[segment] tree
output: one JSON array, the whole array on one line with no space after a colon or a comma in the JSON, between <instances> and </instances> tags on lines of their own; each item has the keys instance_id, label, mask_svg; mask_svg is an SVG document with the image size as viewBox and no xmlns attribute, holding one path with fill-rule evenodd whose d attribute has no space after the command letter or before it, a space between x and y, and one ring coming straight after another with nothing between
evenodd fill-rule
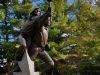
<instances>
[{"instance_id":1,"label":"tree","mask_svg":"<svg viewBox=\"0 0 100 75\"><path fill-rule=\"evenodd\" d=\"M84 61L85 63L86 65L84 65L83 66L86 68L85 66L87 65L88 67L87 63L90 64L87 62L91 62L91 65L94 70L97 63L93 63L97 60L94 59L99 55L100 52L99 47L100 42L99 41L100 36L98 36L99 34L99 17L100 19L99 14L100 13L98 8L96 9L88 3L80 0L78 0L73 4L67 8L66 4L64 7L61 7L60 3L64 5L65 4L61 3L62 0L60 2L55 0L52 6L53 10L53 22L51 26L51 28L49 34L49 38L52 49L53 50L49 53L51 54L57 59L55 60L62 58L58 56L60 55L63 58L66 57L66 60L63 61L68 62L67 66L66 64L61 63L61 66L59 66L57 62L57 66L56 64L58 70L63 71L66 73L64 70L64 69L68 67L69 70L66 72L69 72L70 75L72 70L73 71L75 71L72 73L78 72L77 69L78 68L82 69L82 67L81 66ZM71 34L72 37L68 38L64 40L60 40L59 38L62 32L63 32ZM68 14L70 13L74 13L73 16L77 16L73 18L73 19L69 16L69 19L66 15L70 15ZM63 13L61 12L63 11L67 12L65 11L68 10L67 13ZM72 63L72 62L74 63L69 67L68 63L69 64ZM61 9L59 8L64 8L65 7L68 9ZM96 64L94 66L94 68L92 63ZM63 65L65 66L63 67L61 67ZM79 65L76 64L79 63ZM59 15L61 14L62 16ZM60 73L62 74L61 71ZM64 14L64 18L63 15ZM91 69L90 67L89 69ZM85 71L84 69L83 71ZM76 59L73 59L74 58Z\"/></svg>"},{"instance_id":2,"label":"tree","mask_svg":"<svg viewBox=\"0 0 100 75\"><path fill-rule=\"evenodd\" d=\"M4 56L6 55L8 65L10 65L10 63L14 61L14 58L13 58L15 54L16 50L16 45L18 44L17 39L17 37L19 33L19 31L24 22L27 18L29 14L33 9L33 6L31 2L27 0L23 0L23 2L21 5L20 2L17 0L13 0L15 1L9 0L0 0L0 15L1 13L0 18L0 42L4 43L2 44L2 48L3 48L5 53ZM9 66L8 67L9 69Z\"/></svg>"},{"instance_id":3,"label":"tree","mask_svg":"<svg viewBox=\"0 0 100 75\"><path fill-rule=\"evenodd\" d=\"M86 64L88 67L87 63L90 64L87 62L90 62L93 70L95 67L95 65L98 63L95 63L95 61L94 57L99 55L100 50L98 45L100 44L99 40L100 36L97 35L99 35L98 32L99 18L98 13L100 13L98 8L96 9L89 4L85 2L86 3L82 2L80 4L80 9L78 9L76 13L77 19L75 21L71 22L69 26L66 28L68 28L68 32L73 34L75 37L69 38L67 42L72 43L76 43L77 45L76 49L75 47L76 55L77 53L78 57L82 57L81 58L80 62L79 60L80 64L80 65L77 66L85 66L85 68L86 70ZM90 67L89 70L86 71L92 70L91 69ZM82 64L81 63L85 63L84 65ZM81 70L84 71L85 71L85 70ZM93 67L94 65L94 68Z\"/></svg>"}]
</instances>

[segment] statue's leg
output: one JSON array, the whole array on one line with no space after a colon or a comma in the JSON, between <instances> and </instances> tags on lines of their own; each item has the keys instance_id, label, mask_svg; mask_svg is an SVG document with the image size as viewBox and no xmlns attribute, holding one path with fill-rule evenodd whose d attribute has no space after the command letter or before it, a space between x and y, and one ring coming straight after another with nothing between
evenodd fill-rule
<instances>
[{"instance_id":1,"label":"statue's leg","mask_svg":"<svg viewBox=\"0 0 100 75\"><path fill-rule=\"evenodd\" d=\"M24 54L26 47L26 42L24 38L23 38L21 34L20 36L19 34L18 39L20 46L17 50L15 56L15 60L17 61L21 61L22 58Z\"/></svg>"},{"instance_id":2,"label":"statue's leg","mask_svg":"<svg viewBox=\"0 0 100 75\"><path fill-rule=\"evenodd\" d=\"M16 61L20 61L25 51L26 46L26 42L22 35L20 34L18 37L18 39L20 46L17 50L15 55L15 59Z\"/></svg>"},{"instance_id":3,"label":"statue's leg","mask_svg":"<svg viewBox=\"0 0 100 75\"><path fill-rule=\"evenodd\" d=\"M31 50L30 48L28 51L28 52L31 59L32 60L34 60L38 54L41 50L41 48L37 46L34 45Z\"/></svg>"},{"instance_id":4,"label":"statue's leg","mask_svg":"<svg viewBox=\"0 0 100 75\"><path fill-rule=\"evenodd\" d=\"M38 57L39 55L39 58L43 60L45 63L39 64L41 65L36 66L36 71L41 71L42 72L50 69L54 67L54 63L50 56L49 55L46 51L41 51L43 52L39 52Z\"/></svg>"},{"instance_id":5,"label":"statue's leg","mask_svg":"<svg viewBox=\"0 0 100 75\"><path fill-rule=\"evenodd\" d=\"M20 46L17 50L15 56L15 60L17 61L21 61L25 51L25 46L21 45Z\"/></svg>"}]
</instances>

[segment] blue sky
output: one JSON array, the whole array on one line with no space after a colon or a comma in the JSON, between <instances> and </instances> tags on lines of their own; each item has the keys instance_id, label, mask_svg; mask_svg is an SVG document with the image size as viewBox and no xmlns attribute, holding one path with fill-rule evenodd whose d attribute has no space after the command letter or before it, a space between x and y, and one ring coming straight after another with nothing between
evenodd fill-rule
<instances>
[{"instance_id":1,"label":"blue sky","mask_svg":"<svg viewBox=\"0 0 100 75\"><path fill-rule=\"evenodd\" d=\"M33 6L37 6L39 3L43 3L44 0L36 0L36 2L32 3L35 5ZM68 2L68 3L72 4L75 0L67 0ZM24 0L19 0L21 2ZM35 0L30 0L33 1Z\"/></svg>"},{"instance_id":2,"label":"blue sky","mask_svg":"<svg viewBox=\"0 0 100 75\"><path fill-rule=\"evenodd\" d=\"M43 3L43 0L41 0L39 1L33 2L34 6L37 6L39 3Z\"/></svg>"},{"instance_id":3,"label":"blue sky","mask_svg":"<svg viewBox=\"0 0 100 75\"><path fill-rule=\"evenodd\" d=\"M35 7L40 3L43 3L43 0L38 0L38 1L33 3ZM68 0L68 3L72 4L75 0Z\"/></svg>"},{"instance_id":4,"label":"blue sky","mask_svg":"<svg viewBox=\"0 0 100 75\"><path fill-rule=\"evenodd\" d=\"M76 0L68 0L68 3L72 3Z\"/></svg>"}]
</instances>

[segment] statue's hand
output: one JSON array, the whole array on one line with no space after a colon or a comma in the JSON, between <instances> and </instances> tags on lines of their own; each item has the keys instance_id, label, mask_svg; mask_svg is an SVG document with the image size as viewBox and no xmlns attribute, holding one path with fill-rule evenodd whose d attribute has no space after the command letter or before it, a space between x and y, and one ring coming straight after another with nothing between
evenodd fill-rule
<instances>
[{"instance_id":1,"label":"statue's hand","mask_svg":"<svg viewBox=\"0 0 100 75\"><path fill-rule=\"evenodd\" d=\"M46 14L47 14L49 18L51 15L51 7L48 7Z\"/></svg>"}]
</instances>

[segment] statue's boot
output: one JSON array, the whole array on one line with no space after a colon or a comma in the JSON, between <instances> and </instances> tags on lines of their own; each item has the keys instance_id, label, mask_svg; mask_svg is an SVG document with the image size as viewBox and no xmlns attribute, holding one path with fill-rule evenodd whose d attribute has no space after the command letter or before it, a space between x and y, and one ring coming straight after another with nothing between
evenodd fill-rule
<instances>
[{"instance_id":1,"label":"statue's boot","mask_svg":"<svg viewBox=\"0 0 100 75\"><path fill-rule=\"evenodd\" d=\"M36 69L35 67L36 71L38 71L43 72L48 70L54 67L54 62L47 52L45 51L41 51L43 52L39 52L38 56L44 63L37 65L36 64Z\"/></svg>"}]
</instances>

